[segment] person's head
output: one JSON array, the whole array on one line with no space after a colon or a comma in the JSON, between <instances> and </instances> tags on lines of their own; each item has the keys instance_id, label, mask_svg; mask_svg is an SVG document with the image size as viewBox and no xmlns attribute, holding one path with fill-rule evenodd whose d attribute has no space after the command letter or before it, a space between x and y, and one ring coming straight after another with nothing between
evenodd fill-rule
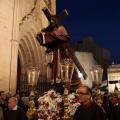
<instances>
[{"instance_id":1,"label":"person's head","mask_svg":"<svg viewBox=\"0 0 120 120\"><path fill-rule=\"evenodd\" d=\"M13 110L18 103L18 99L14 97L11 97L8 101L8 108L12 110Z\"/></svg>"},{"instance_id":2,"label":"person's head","mask_svg":"<svg viewBox=\"0 0 120 120\"><path fill-rule=\"evenodd\" d=\"M115 105L116 104L118 103L117 96L113 96L111 100L111 103Z\"/></svg>"},{"instance_id":3,"label":"person's head","mask_svg":"<svg viewBox=\"0 0 120 120\"><path fill-rule=\"evenodd\" d=\"M2 103L2 99L0 95L0 103Z\"/></svg>"},{"instance_id":4,"label":"person's head","mask_svg":"<svg viewBox=\"0 0 120 120\"><path fill-rule=\"evenodd\" d=\"M53 15L51 18L50 25L53 26L59 27L61 24L58 16Z\"/></svg>"},{"instance_id":5,"label":"person's head","mask_svg":"<svg viewBox=\"0 0 120 120\"><path fill-rule=\"evenodd\" d=\"M9 92L6 93L6 98L8 99L12 97L11 93Z\"/></svg>"},{"instance_id":6,"label":"person's head","mask_svg":"<svg viewBox=\"0 0 120 120\"><path fill-rule=\"evenodd\" d=\"M15 98L20 99L20 96L17 92L14 96Z\"/></svg>"},{"instance_id":7,"label":"person's head","mask_svg":"<svg viewBox=\"0 0 120 120\"><path fill-rule=\"evenodd\" d=\"M79 102L83 105L87 104L91 99L92 95L92 91L88 86L82 85L84 86L80 86L77 90L77 96L79 100Z\"/></svg>"},{"instance_id":8,"label":"person's head","mask_svg":"<svg viewBox=\"0 0 120 120\"><path fill-rule=\"evenodd\" d=\"M2 99L6 99L6 95L4 91L2 91L1 90L0 95Z\"/></svg>"},{"instance_id":9,"label":"person's head","mask_svg":"<svg viewBox=\"0 0 120 120\"><path fill-rule=\"evenodd\" d=\"M29 105L29 97L22 97L21 99L22 103L26 106Z\"/></svg>"}]
</instances>

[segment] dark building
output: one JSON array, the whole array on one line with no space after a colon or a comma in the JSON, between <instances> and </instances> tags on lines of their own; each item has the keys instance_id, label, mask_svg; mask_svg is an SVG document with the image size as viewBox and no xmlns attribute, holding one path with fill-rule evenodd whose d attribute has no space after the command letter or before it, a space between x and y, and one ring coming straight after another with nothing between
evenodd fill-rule
<instances>
[{"instance_id":1,"label":"dark building","mask_svg":"<svg viewBox=\"0 0 120 120\"><path fill-rule=\"evenodd\" d=\"M93 55L93 57L97 63L97 64L102 66L104 70L104 74L106 78L107 74L107 69L108 67L111 63L111 55L110 51L109 51L106 49L102 47L96 43L94 41L92 37L88 36L88 37L83 38L83 40L77 43L72 45L71 48L72 46L73 51L84 52L91 52Z\"/></svg>"}]
</instances>

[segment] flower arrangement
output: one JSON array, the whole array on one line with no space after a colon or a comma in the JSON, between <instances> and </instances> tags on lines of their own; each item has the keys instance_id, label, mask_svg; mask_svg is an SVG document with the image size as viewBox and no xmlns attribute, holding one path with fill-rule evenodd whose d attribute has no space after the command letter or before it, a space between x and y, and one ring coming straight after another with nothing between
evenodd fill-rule
<instances>
[{"instance_id":1,"label":"flower arrangement","mask_svg":"<svg viewBox=\"0 0 120 120\"><path fill-rule=\"evenodd\" d=\"M39 106L37 112L37 116L40 118L37 120L62 120L63 112L63 97L62 99L63 96L59 94L61 93L56 93L56 91L54 90L50 90L47 92L42 96L38 99L38 102ZM77 107L80 105L77 99L75 92L73 92L68 95L69 105L68 109L69 111L70 116L73 116Z\"/></svg>"}]
</instances>

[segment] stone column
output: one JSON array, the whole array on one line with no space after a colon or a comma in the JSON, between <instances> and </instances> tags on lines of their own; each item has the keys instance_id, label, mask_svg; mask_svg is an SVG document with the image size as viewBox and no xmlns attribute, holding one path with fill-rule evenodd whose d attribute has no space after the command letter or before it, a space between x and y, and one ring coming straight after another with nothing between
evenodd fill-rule
<instances>
[{"instance_id":1,"label":"stone column","mask_svg":"<svg viewBox=\"0 0 120 120\"><path fill-rule=\"evenodd\" d=\"M17 93L16 92L16 88L17 76L17 67L18 53L19 38L19 22L20 22L19 18L20 10L20 5L19 7L20 3L19 3L20 1L18 0L14 0L13 16L12 33L11 48L11 54L10 69L10 78L9 87L9 91L13 94Z\"/></svg>"},{"instance_id":2,"label":"stone column","mask_svg":"<svg viewBox=\"0 0 120 120\"><path fill-rule=\"evenodd\" d=\"M10 78L9 91L14 95L16 92L17 78L17 64L18 60L17 62L18 58L18 47L19 43L18 40L11 40L12 47L11 54L11 58L10 71Z\"/></svg>"}]
</instances>

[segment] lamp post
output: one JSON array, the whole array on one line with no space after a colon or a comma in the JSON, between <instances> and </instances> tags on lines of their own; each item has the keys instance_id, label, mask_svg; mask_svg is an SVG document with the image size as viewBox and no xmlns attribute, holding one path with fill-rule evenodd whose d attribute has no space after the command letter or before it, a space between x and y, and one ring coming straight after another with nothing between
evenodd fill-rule
<instances>
[{"instance_id":1,"label":"lamp post","mask_svg":"<svg viewBox=\"0 0 120 120\"><path fill-rule=\"evenodd\" d=\"M65 59L61 61L60 62L60 67L61 77L62 83L64 83L63 87L64 89L63 97L64 105L64 113L62 119L65 120L70 120L70 117L68 111L68 102L69 104L68 99L69 89L69 85L70 85L73 73L74 67L74 62L70 59Z\"/></svg>"},{"instance_id":2,"label":"lamp post","mask_svg":"<svg viewBox=\"0 0 120 120\"><path fill-rule=\"evenodd\" d=\"M103 70L100 65L95 65L97 66L93 66L91 70L89 71L91 71L91 75L93 82L96 86L96 91L98 95L100 92L100 86L102 82Z\"/></svg>"},{"instance_id":3,"label":"lamp post","mask_svg":"<svg viewBox=\"0 0 120 120\"><path fill-rule=\"evenodd\" d=\"M95 65L97 66L93 66L91 70L89 71L91 71L91 75L93 82L96 86L96 90L95 88L97 99L96 101L97 103L103 110L105 112L104 108L102 106L103 100L102 102L101 95L100 86L102 82L103 70L100 65Z\"/></svg>"},{"instance_id":4,"label":"lamp post","mask_svg":"<svg viewBox=\"0 0 120 120\"><path fill-rule=\"evenodd\" d=\"M35 67L32 67L27 70L27 74L28 82L31 87L30 91L31 89L30 94L30 100L29 104L30 108L28 110L26 114L29 120L32 116L32 114L33 116L36 111L34 100L34 87L37 83L39 76L40 72L39 68Z\"/></svg>"}]
</instances>

